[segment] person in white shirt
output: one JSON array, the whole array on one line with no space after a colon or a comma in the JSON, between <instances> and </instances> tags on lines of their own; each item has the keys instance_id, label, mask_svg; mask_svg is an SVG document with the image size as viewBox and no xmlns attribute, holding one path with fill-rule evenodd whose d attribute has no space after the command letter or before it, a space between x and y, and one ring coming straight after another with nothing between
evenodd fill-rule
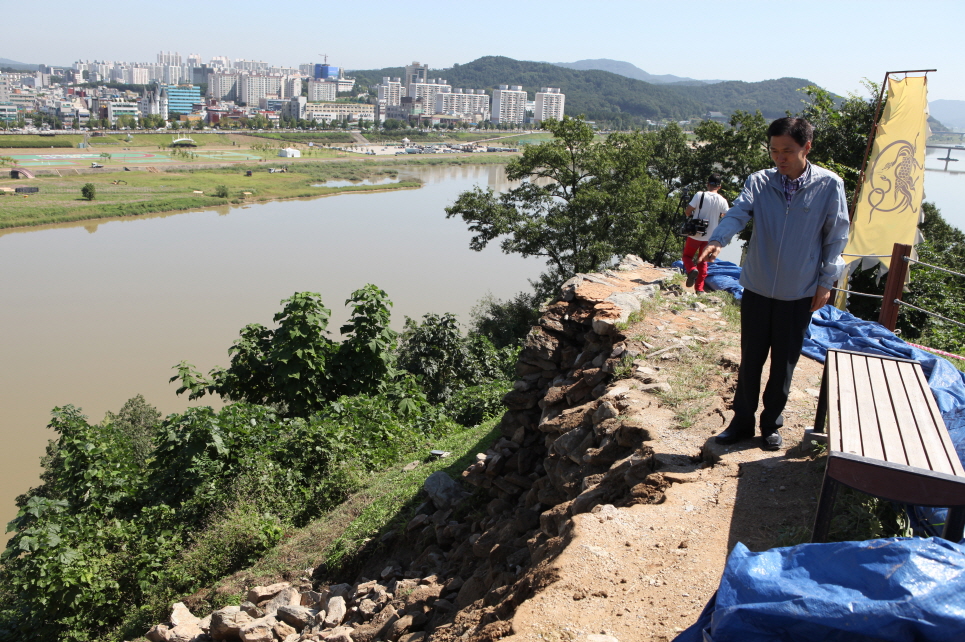
<instances>
[{"instance_id":1,"label":"person in white shirt","mask_svg":"<svg viewBox=\"0 0 965 642\"><path fill-rule=\"evenodd\" d=\"M708 269L707 262L695 260L707 245L708 241L715 230L720 219L729 209L726 199L718 193L721 185L721 178L715 174L709 177L706 184L706 191L697 193L685 210L685 214L694 218L707 221L707 228L703 232L687 237L683 253L683 261L687 279L686 283L687 287L694 287L696 293L703 292Z\"/></svg>"}]
</instances>

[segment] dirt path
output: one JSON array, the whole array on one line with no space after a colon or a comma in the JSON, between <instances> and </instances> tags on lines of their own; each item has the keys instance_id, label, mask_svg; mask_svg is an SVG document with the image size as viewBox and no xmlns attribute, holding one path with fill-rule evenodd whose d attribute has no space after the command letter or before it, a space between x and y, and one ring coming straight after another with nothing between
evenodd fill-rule
<instances>
[{"instance_id":1,"label":"dirt path","mask_svg":"<svg viewBox=\"0 0 965 642\"><path fill-rule=\"evenodd\" d=\"M666 300L656 312L625 334L646 337L655 350L682 335L703 337L702 354L721 364L701 380L695 373L694 360L673 358L662 362L660 373L675 387L693 385L707 393L695 402L700 408L689 427L675 427L681 414L690 415L682 403L673 409L669 394L662 402L631 390L628 399L635 402L633 414L662 419L663 426L653 443L665 480L671 483L664 502L619 508L605 506L574 517L572 537L545 572L559 579L518 608L512 622L513 640L581 640L592 634L610 635L621 641L668 640L695 621L717 587L728 554L738 540L756 551L807 539L821 482L821 470L801 443L805 428L812 424L822 365L803 356L795 373L783 431L784 448L776 452L762 451L757 440L728 447L716 446L712 436L724 428L732 415L728 407L736 377L739 333L711 311L675 310L682 303L688 307L699 300L689 294Z\"/></svg>"}]
</instances>

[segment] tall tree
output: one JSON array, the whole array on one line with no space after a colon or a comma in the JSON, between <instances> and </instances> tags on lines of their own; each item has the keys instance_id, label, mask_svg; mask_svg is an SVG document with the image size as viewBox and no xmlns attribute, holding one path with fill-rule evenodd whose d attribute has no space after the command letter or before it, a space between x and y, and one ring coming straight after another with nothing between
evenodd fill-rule
<instances>
[{"instance_id":1,"label":"tall tree","mask_svg":"<svg viewBox=\"0 0 965 642\"><path fill-rule=\"evenodd\" d=\"M574 274L602 269L617 254L634 253L653 260L659 249L661 219L659 215L667 205L666 192L662 184L647 172L653 157L653 142L640 132L612 134L602 141L595 140L593 129L583 119L565 116L562 121L546 120L540 126L554 135L551 141L525 147L523 155L507 164L506 173L510 181L522 181L519 185L501 194L478 188L462 193L447 210L447 218L460 216L474 234L469 246L478 252L497 238L504 253L544 257L550 269L541 275L537 288L544 295Z\"/></svg>"}]
</instances>

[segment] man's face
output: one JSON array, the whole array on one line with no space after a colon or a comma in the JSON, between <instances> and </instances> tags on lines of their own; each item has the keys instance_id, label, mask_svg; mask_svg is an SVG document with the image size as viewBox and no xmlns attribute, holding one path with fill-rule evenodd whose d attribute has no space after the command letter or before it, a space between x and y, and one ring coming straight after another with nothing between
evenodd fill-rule
<instances>
[{"instance_id":1,"label":"man's face","mask_svg":"<svg viewBox=\"0 0 965 642\"><path fill-rule=\"evenodd\" d=\"M792 179L798 178L805 170L807 163L806 158L811 148L810 140L803 146L799 145L790 135L783 135L770 137L769 148L770 155L780 173Z\"/></svg>"}]
</instances>

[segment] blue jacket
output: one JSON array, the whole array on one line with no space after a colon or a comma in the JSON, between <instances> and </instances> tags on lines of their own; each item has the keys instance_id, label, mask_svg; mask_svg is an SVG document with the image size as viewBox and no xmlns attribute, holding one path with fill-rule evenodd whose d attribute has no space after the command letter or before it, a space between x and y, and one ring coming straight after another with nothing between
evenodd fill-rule
<instances>
[{"instance_id":1,"label":"blue jacket","mask_svg":"<svg viewBox=\"0 0 965 642\"><path fill-rule=\"evenodd\" d=\"M748 178L741 194L719 224L709 240L725 245L753 219L753 230L740 278L741 285L760 295L780 300L795 300L813 296L819 284L830 289L841 273L844 263L841 254L848 240L849 224L847 201L841 177L830 171L811 164L810 178L794 195L789 207L784 193L781 177L776 168L756 172Z\"/></svg>"}]
</instances>

